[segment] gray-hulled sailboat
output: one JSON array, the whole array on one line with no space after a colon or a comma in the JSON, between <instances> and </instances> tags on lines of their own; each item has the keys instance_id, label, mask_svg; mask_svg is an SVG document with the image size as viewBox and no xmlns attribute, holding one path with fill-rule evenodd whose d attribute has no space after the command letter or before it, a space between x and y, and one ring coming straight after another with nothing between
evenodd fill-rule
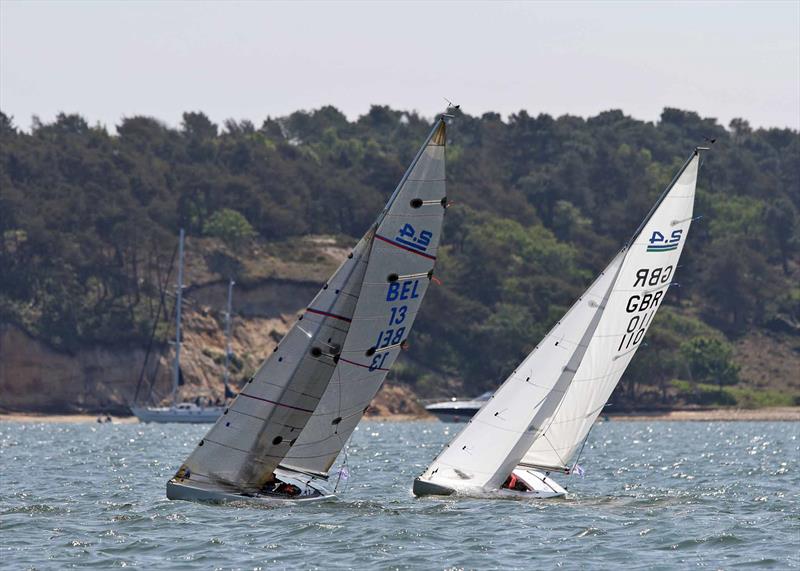
<instances>
[{"instance_id":1,"label":"gray-hulled sailboat","mask_svg":"<svg viewBox=\"0 0 800 571\"><path fill-rule=\"evenodd\" d=\"M553 472L570 473L594 423L638 348L673 278L692 219L700 149L696 149L661 196L633 236L587 290L509 377L466 426L414 482L413 491L416 495L484 494L515 495L540 498L563 496L567 491L548 476Z\"/></svg>"},{"instance_id":2,"label":"gray-hulled sailboat","mask_svg":"<svg viewBox=\"0 0 800 571\"><path fill-rule=\"evenodd\" d=\"M333 492L327 482L329 470L385 378L409 334L433 273L446 203L445 190L445 155L446 127L444 115L436 123L380 215L341 266L326 283L253 378L246 385L166 486L168 499L220 501L248 500L261 502L306 501L325 497Z\"/></svg>"}]
</instances>

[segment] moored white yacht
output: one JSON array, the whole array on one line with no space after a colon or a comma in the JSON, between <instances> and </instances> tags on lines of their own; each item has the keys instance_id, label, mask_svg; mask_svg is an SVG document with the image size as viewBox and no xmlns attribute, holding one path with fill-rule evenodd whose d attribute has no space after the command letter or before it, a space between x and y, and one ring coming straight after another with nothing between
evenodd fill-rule
<instances>
[{"instance_id":1,"label":"moored white yacht","mask_svg":"<svg viewBox=\"0 0 800 571\"><path fill-rule=\"evenodd\" d=\"M176 297L176 324L175 353L171 399L171 404L167 406L157 406L131 405L130 409L140 422L149 423L214 423L223 413L226 406L217 404L203 404L210 399L201 398L194 402L177 402L178 389L182 382L182 375L180 367L180 359L182 335L181 325L182 318L184 250L184 230L181 228L179 239L179 254L178 277ZM228 384L229 376L229 366L231 350L230 339L230 328L233 279L229 283L226 318L226 356L224 378L224 393L226 399L233 396Z\"/></svg>"},{"instance_id":2,"label":"moored white yacht","mask_svg":"<svg viewBox=\"0 0 800 571\"><path fill-rule=\"evenodd\" d=\"M180 402L174 405L163 407L159 407L131 406L131 410L141 422L172 423L211 423L216 421L224 412L224 406L204 406L189 402Z\"/></svg>"},{"instance_id":3,"label":"moored white yacht","mask_svg":"<svg viewBox=\"0 0 800 571\"><path fill-rule=\"evenodd\" d=\"M473 399L457 400L455 397L450 400L429 404L425 406L425 410L437 417L440 421L449 423L466 422L474 416L480 409L491 397L493 392L489 391Z\"/></svg>"}]
</instances>

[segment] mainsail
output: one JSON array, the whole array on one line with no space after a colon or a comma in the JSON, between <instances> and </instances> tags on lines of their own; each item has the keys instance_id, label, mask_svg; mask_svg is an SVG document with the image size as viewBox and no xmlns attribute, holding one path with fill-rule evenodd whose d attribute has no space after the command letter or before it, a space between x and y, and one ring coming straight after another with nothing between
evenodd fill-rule
<instances>
[{"instance_id":1,"label":"mainsail","mask_svg":"<svg viewBox=\"0 0 800 571\"><path fill-rule=\"evenodd\" d=\"M369 263L346 341L331 380L316 411L281 465L302 472L325 475L342 449L378 390L408 337L433 273L446 204L445 189L445 156L446 128L444 120L440 120L402 179L387 206L376 222Z\"/></svg>"},{"instance_id":2,"label":"mainsail","mask_svg":"<svg viewBox=\"0 0 800 571\"><path fill-rule=\"evenodd\" d=\"M335 459L344 441L332 444L327 432L351 432L407 337L430 278L440 235L445 202L443 157L446 125L440 118L380 216L269 357L177 472L177 480L189 479L195 485L255 493L272 480L280 462L295 450L314 450L313 458L292 456L291 466L304 471L324 471ZM333 379L336 389L328 389ZM306 427L312 417L315 423Z\"/></svg>"},{"instance_id":3,"label":"mainsail","mask_svg":"<svg viewBox=\"0 0 800 571\"><path fill-rule=\"evenodd\" d=\"M499 488L514 468L518 466L567 471L594 422L639 346L672 280L691 223L699 157L697 149L660 198L634 235L583 295L503 384L490 399L414 484L415 493L448 493L454 490L491 490Z\"/></svg>"}]
</instances>

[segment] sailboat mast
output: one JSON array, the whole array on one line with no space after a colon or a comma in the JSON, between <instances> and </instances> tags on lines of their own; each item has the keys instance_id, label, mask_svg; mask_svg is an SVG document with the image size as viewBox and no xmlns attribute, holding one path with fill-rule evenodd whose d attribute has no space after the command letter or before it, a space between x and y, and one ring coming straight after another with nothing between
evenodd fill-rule
<instances>
[{"instance_id":1,"label":"sailboat mast","mask_svg":"<svg viewBox=\"0 0 800 571\"><path fill-rule=\"evenodd\" d=\"M179 237L179 258L176 301L176 325L175 354L172 391L171 400L173 406L175 406L180 377L180 361L181 339L182 299L184 258L184 229L181 229Z\"/></svg>"},{"instance_id":2,"label":"sailboat mast","mask_svg":"<svg viewBox=\"0 0 800 571\"><path fill-rule=\"evenodd\" d=\"M231 351L231 328L232 306L232 294L235 283L233 279L229 279L228 291L225 326L226 345L225 352L224 385L224 398L227 399L229 392L229 370Z\"/></svg>"}]
</instances>

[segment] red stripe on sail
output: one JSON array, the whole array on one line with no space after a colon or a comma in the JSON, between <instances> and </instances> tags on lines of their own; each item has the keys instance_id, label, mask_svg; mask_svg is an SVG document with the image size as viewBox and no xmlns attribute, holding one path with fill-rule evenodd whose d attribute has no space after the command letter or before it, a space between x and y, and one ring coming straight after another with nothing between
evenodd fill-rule
<instances>
[{"instance_id":1,"label":"red stripe on sail","mask_svg":"<svg viewBox=\"0 0 800 571\"><path fill-rule=\"evenodd\" d=\"M340 357L340 361L341 361L357 366L365 368L370 369L370 366L359 363L345 359ZM383 368L379 368L375 367L377 368L372 369L373 371L377 370L384 371L389 371L389 369Z\"/></svg>"},{"instance_id":2,"label":"red stripe on sail","mask_svg":"<svg viewBox=\"0 0 800 571\"><path fill-rule=\"evenodd\" d=\"M409 247L403 245L376 234L375 238L394 246L407 251L418 255L432 260L436 260L436 257L419 251Z\"/></svg>"},{"instance_id":3,"label":"red stripe on sail","mask_svg":"<svg viewBox=\"0 0 800 571\"><path fill-rule=\"evenodd\" d=\"M259 397L251 395L244 393L239 393L239 396L242 396L261 401L266 402L278 406L291 409L309 413L313 413L313 410L306 409L282 403Z\"/></svg>"},{"instance_id":4,"label":"red stripe on sail","mask_svg":"<svg viewBox=\"0 0 800 571\"><path fill-rule=\"evenodd\" d=\"M307 311L316 314L337 319L344 321L349 323L353 321L349 318L339 315L311 308L307 308Z\"/></svg>"}]
</instances>

